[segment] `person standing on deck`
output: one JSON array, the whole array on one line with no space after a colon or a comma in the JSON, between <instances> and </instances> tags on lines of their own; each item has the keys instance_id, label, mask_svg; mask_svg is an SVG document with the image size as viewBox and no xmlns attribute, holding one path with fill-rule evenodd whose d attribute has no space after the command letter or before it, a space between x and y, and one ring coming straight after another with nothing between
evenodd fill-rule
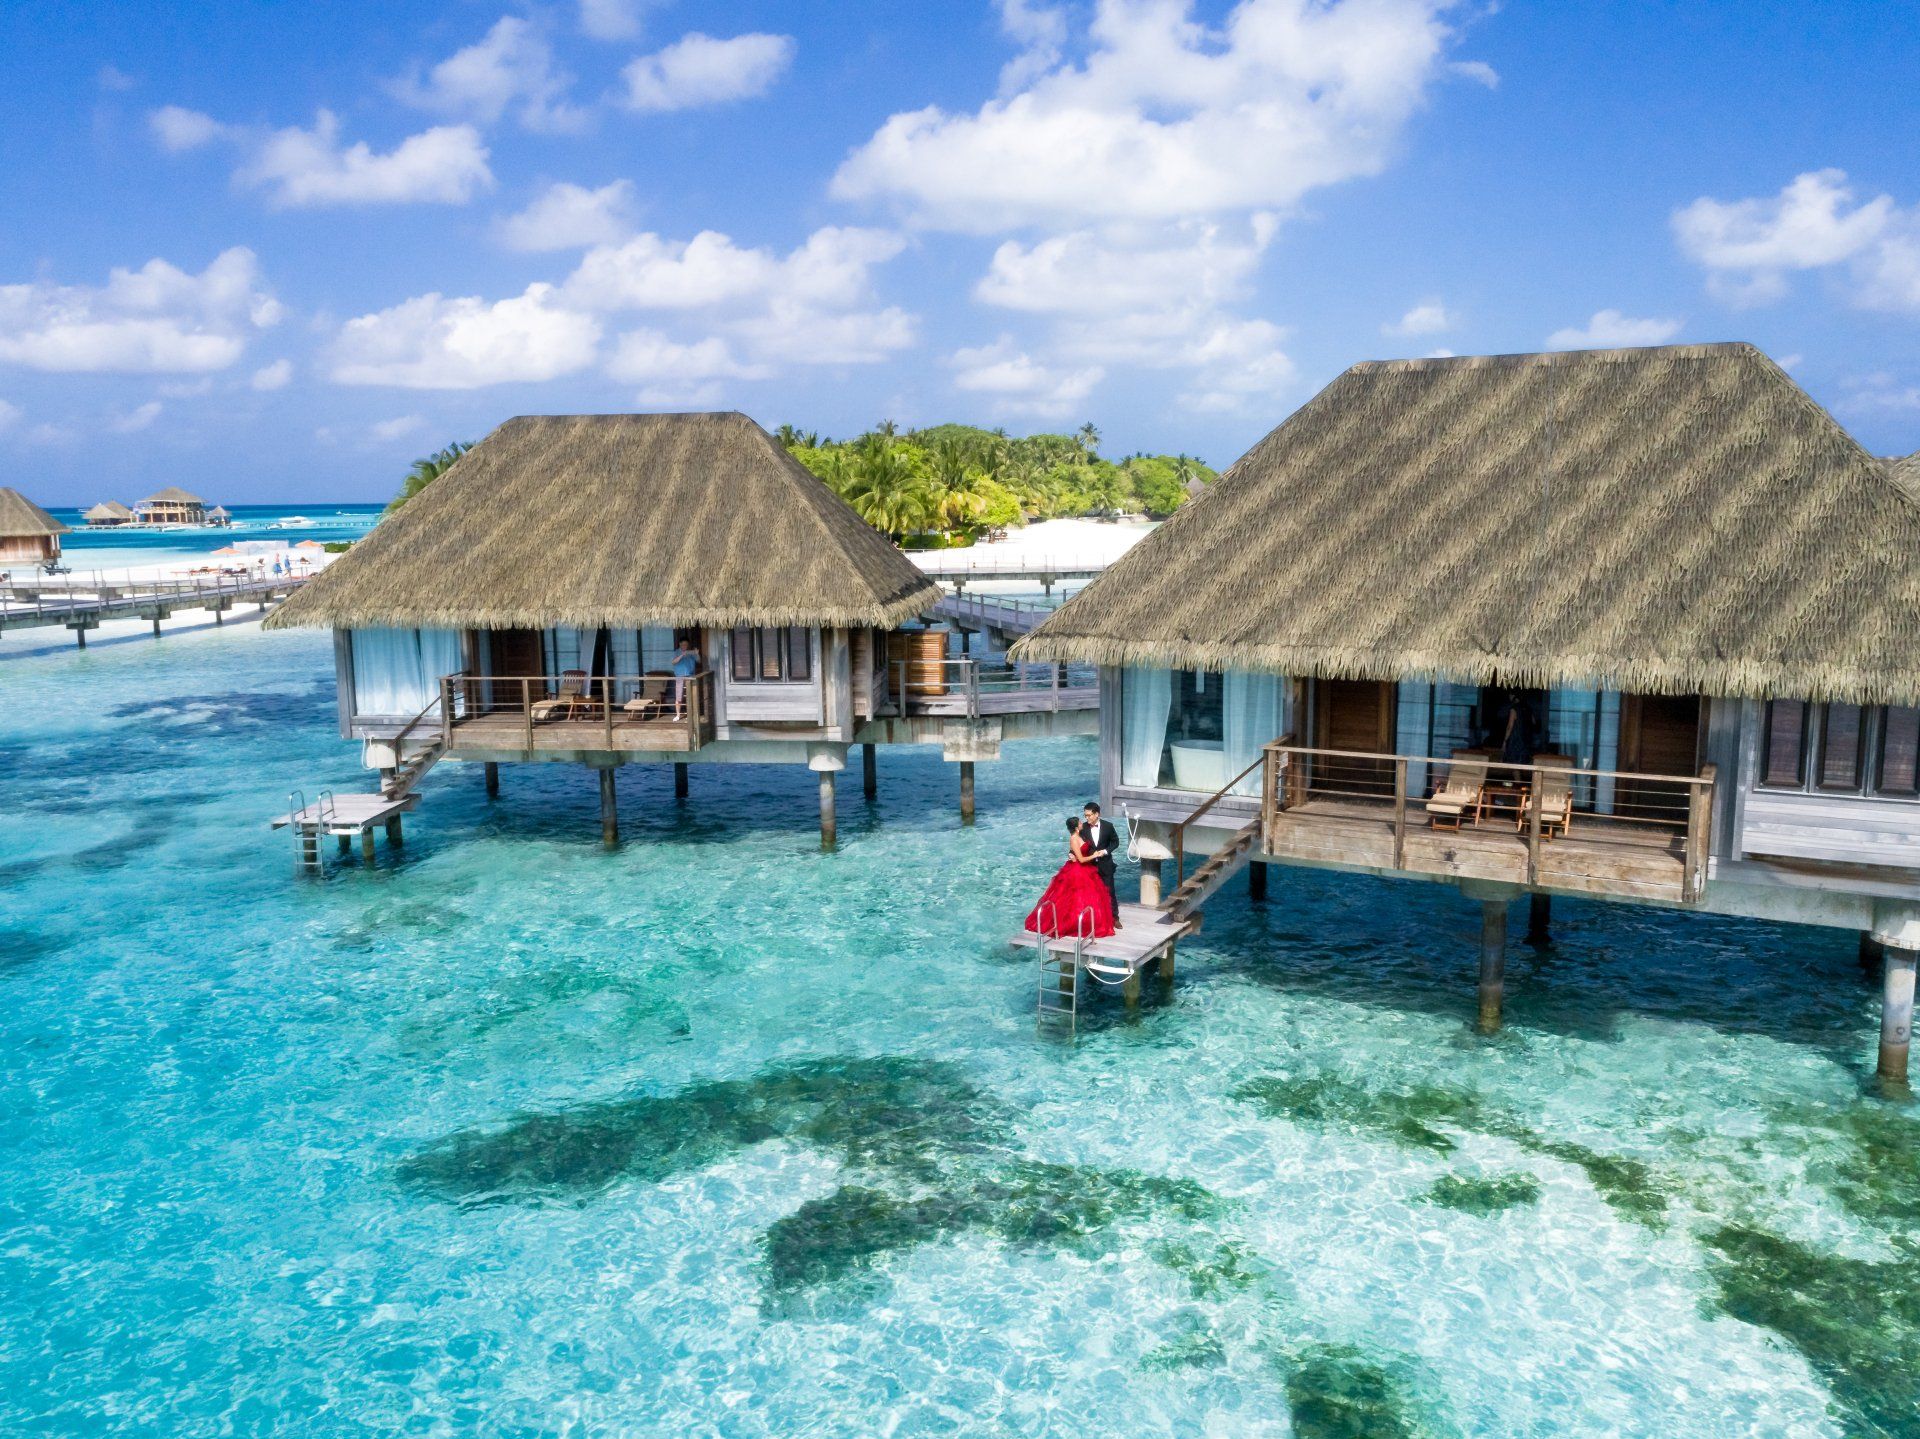
<instances>
[{"instance_id":1,"label":"person standing on deck","mask_svg":"<svg viewBox=\"0 0 1920 1439\"><path fill-rule=\"evenodd\" d=\"M685 698L688 682L698 671L700 662L698 653L686 637L678 638L669 666L674 677L674 701L676 717L684 717L686 710Z\"/></svg>"},{"instance_id":2,"label":"person standing on deck","mask_svg":"<svg viewBox=\"0 0 1920 1439\"><path fill-rule=\"evenodd\" d=\"M1097 875L1108 893L1116 929L1120 928L1116 883L1116 867L1113 855L1119 844L1117 833L1111 823L1103 820L1099 803L1088 801L1083 810L1083 823L1080 833L1087 849L1089 861L1095 866Z\"/></svg>"}]
</instances>

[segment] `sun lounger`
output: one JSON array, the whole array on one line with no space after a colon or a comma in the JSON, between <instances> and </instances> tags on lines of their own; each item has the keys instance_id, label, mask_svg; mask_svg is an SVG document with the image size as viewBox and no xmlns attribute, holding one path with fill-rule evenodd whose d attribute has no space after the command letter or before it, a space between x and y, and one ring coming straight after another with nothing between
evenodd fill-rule
<instances>
[{"instance_id":1,"label":"sun lounger","mask_svg":"<svg viewBox=\"0 0 1920 1439\"><path fill-rule=\"evenodd\" d=\"M591 714L595 706L585 695L587 675L584 670L573 669L562 672L558 690L553 697L534 702L531 717L536 722L554 719L571 718L580 713Z\"/></svg>"},{"instance_id":2,"label":"sun lounger","mask_svg":"<svg viewBox=\"0 0 1920 1439\"><path fill-rule=\"evenodd\" d=\"M1467 819L1477 822L1483 812L1488 762L1483 754L1463 750L1454 752L1443 783L1426 804L1431 827L1459 830Z\"/></svg>"},{"instance_id":3,"label":"sun lounger","mask_svg":"<svg viewBox=\"0 0 1920 1439\"><path fill-rule=\"evenodd\" d=\"M1537 754L1533 762L1540 767L1537 779L1540 788L1541 832L1544 838L1552 838L1556 829L1563 838L1569 830L1573 806L1572 774L1566 772L1572 769L1574 762L1570 756L1551 754ZM1519 817L1518 828L1524 831L1527 826L1527 816L1524 808Z\"/></svg>"},{"instance_id":4,"label":"sun lounger","mask_svg":"<svg viewBox=\"0 0 1920 1439\"><path fill-rule=\"evenodd\" d=\"M651 672L643 676L639 693L622 706L623 711L635 719L641 721L665 717L671 712L671 703L668 697L672 684L671 674Z\"/></svg>"}]
</instances>

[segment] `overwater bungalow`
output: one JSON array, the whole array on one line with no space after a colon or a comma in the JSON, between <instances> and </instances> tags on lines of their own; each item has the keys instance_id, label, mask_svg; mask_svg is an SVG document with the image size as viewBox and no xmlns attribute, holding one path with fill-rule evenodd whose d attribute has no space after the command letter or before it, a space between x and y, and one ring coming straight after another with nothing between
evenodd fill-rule
<instances>
[{"instance_id":1,"label":"overwater bungalow","mask_svg":"<svg viewBox=\"0 0 1920 1439\"><path fill-rule=\"evenodd\" d=\"M204 521L208 526L220 528L232 527L232 517L230 512L226 507L217 505L206 511Z\"/></svg>"},{"instance_id":2,"label":"overwater bungalow","mask_svg":"<svg viewBox=\"0 0 1920 1439\"><path fill-rule=\"evenodd\" d=\"M83 519L88 528L106 528L119 527L135 523L137 518L133 509L115 499L97 503L84 512Z\"/></svg>"},{"instance_id":3,"label":"overwater bungalow","mask_svg":"<svg viewBox=\"0 0 1920 1439\"><path fill-rule=\"evenodd\" d=\"M61 551L60 536L69 532L69 527L54 518L45 510L12 488L0 487L0 564L28 563L42 565L58 561Z\"/></svg>"},{"instance_id":4,"label":"overwater bungalow","mask_svg":"<svg viewBox=\"0 0 1920 1439\"><path fill-rule=\"evenodd\" d=\"M672 762L681 795L692 763L800 763L819 773L823 844L834 841L835 776L860 745L867 794L875 787L874 746L893 743L937 744L960 767L963 814L970 812L972 763L997 757L1003 737L1092 731L1097 690L1090 668L1076 692L1062 671L1042 666L995 692L981 693L972 660L946 658L941 636L910 627L942 598L936 585L744 414L528 416L508 420L268 617L267 626L327 626L335 632L341 734L360 741L390 803L406 798L424 767L443 757L483 762L493 792L502 762L577 762L599 770L604 831L615 836L614 771L623 764Z\"/></svg>"},{"instance_id":5,"label":"overwater bungalow","mask_svg":"<svg viewBox=\"0 0 1920 1439\"><path fill-rule=\"evenodd\" d=\"M206 523L206 506L204 500L176 486L170 486L138 502L136 508L139 522L149 525L175 524L198 525Z\"/></svg>"},{"instance_id":6,"label":"overwater bungalow","mask_svg":"<svg viewBox=\"0 0 1920 1439\"><path fill-rule=\"evenodd\" d=\"M1147 898L1183 912L1247 863L1258 895L1270 862L1452 883L1483 904L1481 1024L1499 1023L1507 901L1531 893L1540 925L1552 894L1575 895L1855 929L1886 956L1882 1075L1905 1082L1920 905L1920 503L1775 364L1748 344L1361 363L1339 377L1014 649L1016 656L1101 665L1101 790L1132 816ZM1162 900L1161 863L1178 867Z\"/></svg>"}]
</instances>

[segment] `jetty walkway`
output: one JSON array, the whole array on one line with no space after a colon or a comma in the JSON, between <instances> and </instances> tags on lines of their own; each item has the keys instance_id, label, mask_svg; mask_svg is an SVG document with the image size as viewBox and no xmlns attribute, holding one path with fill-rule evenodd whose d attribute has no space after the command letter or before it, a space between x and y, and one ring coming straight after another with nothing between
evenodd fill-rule
<instances>
[{"instance_id":1,"label":"jetty walkway","mask_svg":"<svg viewBox=\"0 0 1920 1439\"><path fill-rule=\"evenodd\" d=\"M0 632L34 627L63 626L74 633L79 647L85 648L87 632L110 620L143 619L151 622L155 637L161 633L161 622L178 610L195 609L211 612L217 624L224 622L224 614L239 604L253 602L263 609L298 589L308 576L251 577L210 575L179 580L108 580L74 576L39 579L9 579L0 583Z\"/></svg>"}]
</instances>

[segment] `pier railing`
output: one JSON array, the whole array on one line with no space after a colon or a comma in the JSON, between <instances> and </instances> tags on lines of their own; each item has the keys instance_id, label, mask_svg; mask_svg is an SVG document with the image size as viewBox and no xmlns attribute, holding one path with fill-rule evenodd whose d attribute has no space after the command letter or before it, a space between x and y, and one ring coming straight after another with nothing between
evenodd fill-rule
<instances>
[{"instance_id":1,"label":"pier railing","mask_svg":"<svg viewBox=\"0 0 1920 1439\"><path fill-rule=\"evenodd\" d=\"M1097 705L1098 670L1096 666L986 661L969 657L896 660L889 663L888 698L896 713L963 716L976 719L985 714L1040 712L1087 708L1089 695Z\"/></svg>"},{"instance_id":2,"label":"pier railing","mask_svg":"<svg viewBox=\"0 0 1920 1439\"><path fill-rule=\"evenodd\" d=\"M1567 762L1511 764L1474 751L1449 759L1302 746L1282 740L1264 747L1260 845L1266 853L1341 861L1375 868L1511 880L1531 886L1578 878L1578 888L1695 901L1704 887L1710 853L1716 768L1708 764L1695 776L1583 768ZM1427 807L1458 766L1459 780L1437 813Z\"/></svg>"},{"instance_id":3,"label":"pier railing","mask_svg":"<svg viewBox=\"0 0 1920 1439\"><path fill-rule=\"evenodd\" d=\"M562 726L569 739L589 748L596 736L609 751L618 748L617 737L638 730L679 732L683 749L697 749L712 739L714 724L714 672L703 670L685 678L665 671L634 675L589 676L579 671L561 675L483 676L460 671L442 678L440 704L446 738L456 744L463 726L483 725L489 741L516 742L529 753L536 748L536 733Z\"/></svg>"}]
</instances>

